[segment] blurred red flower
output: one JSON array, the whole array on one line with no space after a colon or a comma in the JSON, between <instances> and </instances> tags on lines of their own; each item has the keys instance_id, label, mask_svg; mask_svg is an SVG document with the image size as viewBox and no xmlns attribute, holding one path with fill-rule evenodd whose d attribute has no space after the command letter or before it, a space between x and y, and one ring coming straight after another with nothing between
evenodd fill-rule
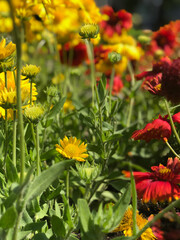
<instances>
[{"instance_id":1,"label":"blurred red flower","mask_svg":"<svg viewBox=\"0 0 180 240\"><path fill-rule=\"evenodd\" d=\"M132 15L125 10L119 10L118 12L114 12L113 8L107 5L103 7L102 6L101 13L108 16L108 20L105 20L101 21L100 26L101 30L106 33L109 37L112 37L114 33L121 35L122 31L122 29L130 29L132 26Z\"/></svg>"},{"instance_id":2,"label":"blurred red flower","mask_svg":"<svg viewBox=\"0 0 180 240\"><path fill-rule=\"evenodd\" d=\"M121 76L116 75L114 78L112 92L113 95L116 95L120 92L123 87L124 86L122 81L120 77ZM107 83L106 88L109 89L110 85L110 78L107 78Z\"/></svg>"},{"instance_id":3,"label":"blurred red flower","mask_svg":"<svg viewBox=\"0 0 180 240\"><path fill-rule=\"evenodd\" d=\"M87 58L87 53L86 46L85 44L80 42L80 43L73 47L71 47L69 43L66 43L60 51L59 51L61 62L64 64L75 66L77 66L83 63ZM64 50L64 54L63 52Z\"/></svg>"},{"instance_id":4,"label":"blurred red flower","mask_svg":"<svg viewBox=\"0 0 180 240\"><path fill-rule=\"evenodd\" d=\"M174 59L175 60L171 60L167 57L163 57L159 62L154 64L152 70L143 72L135 76L137 80L141 79L145 77L145 79L142 85L142 89L143 88L151 93L155 95L163 96L165 97L173 103L179 103L180 101L180 58Z\"/></svg>"},{"instance_id":5,"label":"blurred red flower","mask_svg":"<svg viewBox=\"0 0 180 240\"><path fill-rule=\"evenodd\" d=\"M177 184L180 184L180 160L176 157L173 159L168 157L167 166L165 166L161 164L158 165L160 166L152 166L151 168L152 172L133 172L134 178L135 178L137 194L139 199L143 199L141 200L146 203L150 201L154 203L158 201L162 202L167 200L168 201L172 201L172 199L179 199L180 197L180 186ZM126 171L122 171L126 177L130 177L130 172Z\"/></svg>"}]
</instances>

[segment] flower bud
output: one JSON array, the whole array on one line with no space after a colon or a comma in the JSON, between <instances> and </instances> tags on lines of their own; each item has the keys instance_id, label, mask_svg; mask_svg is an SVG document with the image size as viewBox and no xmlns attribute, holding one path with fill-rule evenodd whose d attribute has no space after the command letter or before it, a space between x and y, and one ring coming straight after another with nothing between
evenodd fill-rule
<instances>
[{"instance_id":1,"label":"flower bud","mask_svg":"<svg viewBox=\"0 0 180 240\"><path fill-rule=\"evenodd\" d=\"M109 59L111 63L116 63L120 61L122 57L121 56L119 53L115 52L110 52L108 55L108 59Z\"/></svg>"},{"instance_id":2,"label":"flower bud","mask_svg":"<svg viewBox=\"0 0 180 240\"><path fill-rule=\"evenodd\" d=\"M82 38L83 39L87 39L96 38L99 32L99 28L97 24L86 24L84 25L80 28L80 30L79 34Z\"/></svg>"}]
</instances>

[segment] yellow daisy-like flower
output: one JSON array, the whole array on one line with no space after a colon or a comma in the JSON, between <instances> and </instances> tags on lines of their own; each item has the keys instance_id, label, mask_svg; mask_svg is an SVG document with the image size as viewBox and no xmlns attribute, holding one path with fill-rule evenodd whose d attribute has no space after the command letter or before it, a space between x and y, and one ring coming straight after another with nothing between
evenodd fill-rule
<instances>
[{"instance_id":1,"label":"yellow daisy-like flower","mask_svg":"<svg viewBox=\"0 0 180 240\"><path fill-rule=\"evenodd\" d=\"M133 210L130 208L129 207L126 211L124 216L120 223L120 225L112 232L116 232L123 231L124 235L127 236L132 236L133 234ZM156 238L153 233L151 228L149 228L144 232L142 234L138 240L155 240ZM137 210L136 218L137 224L137 225L140 231L148 222L148 220L142 217L143 216L139 214Z\"/></svg>"},{"instance_id":2,"label":"yellow daisy-like flower","mask_svg":"<svg viewBox=\"0 0 180 240\"><path fill-rule=\"evenodd\" d=\"M56 145L56 149L59 153L65 157L70 159L74 159L78 161L85 161L84 157L85 158L87 158L89 155L85 153L87 151L86 146L87 148L87 144L81 143L81 140L79 140L75 137L70 137L69 140L67 136L65 136L62 141L61 139L60 142L61 146L57 144Z\"/></svg>"},{"instance_id":3,"label":"yellow daisy-like flower","mask_svg":"<svg viewBox=\"0 0 180 240\"><path fill-rule=\"evenodd\" d=\"M6 45L6 40L4 37L0 43L0 61L4 60L9 57L14 53L16 49L16 45L11 42L10 43Z\"/></svg>"},{"instance_id":4,"label":"yellow daisy-like flower","mask_svg":"<svg viewBox=\"0 0 180 240\"><path fill-rule=\"evenodd\" d=\"M40 67L35 66L37 65L33 65L31 64L29 65L25 64L27 65L23 67L21 71L21 73L22 75L27 77L30 78L34 78L40 71Z\"/></svg>"}]
</instances>

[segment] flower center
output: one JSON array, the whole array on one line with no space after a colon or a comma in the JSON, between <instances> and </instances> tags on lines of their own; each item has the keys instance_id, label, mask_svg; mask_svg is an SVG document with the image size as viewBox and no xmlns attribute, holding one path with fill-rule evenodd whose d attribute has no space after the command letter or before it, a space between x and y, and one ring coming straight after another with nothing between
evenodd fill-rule
<instances>
[{"instance_id":1,"label":"flower center","mask_svg":"<svg viewBox=\"0 0 180 240\"><path fill-rule=\"evenodd\" d=\"M70 157L74 157L79 156L79 150L78 146L72 144L68 144L64 149L64 152Z\"/></svg>"},{"instance_id":2,"label":"flower center","mask_svg":"<svg viewBox=\"0 0 180 240\"><path fill-rule=\"evenodd\" d=\"M163 175L167 174L171 172L171 169L164 167L166 168L161 168L159 169L159 173Z\"/></svg>"}]
</instances>

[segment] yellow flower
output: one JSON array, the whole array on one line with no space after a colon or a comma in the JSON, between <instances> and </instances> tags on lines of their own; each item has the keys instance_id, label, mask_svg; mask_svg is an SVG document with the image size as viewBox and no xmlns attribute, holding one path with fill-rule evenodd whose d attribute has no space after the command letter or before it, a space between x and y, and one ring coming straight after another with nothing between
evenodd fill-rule
<instances>
[{"instance_id":1,"label":"yellow flower","mask_svg":"<svg viewBox=\"0 0 180 240\"><path fill-rule=\"evenodd\" d=\"M99 28L97 24L86 24L84 25L80 28L80 30L79 35L84 39L96 38L99 32Z\"/></svg>"},{"instance_id":2,"label":"yellow flower","mask_svg":"<svg viewBox=\"0 0 180 240\"><path fill-rule=\"evenodd\" d=\"M35 66L37 65L33 65L31 64L29 65L25 64L27 65L23 67L21 71L21 73L22 75L27 77L31 79L32 78L34 78L40 71L40 67Z\"/></svg>"},{"instance_id":3,"label":"yellow flower","mask_svg":"<svg viewBox=\"0 0 180 240\"><path fill-rule=\"evenodd\" d=\"M37 121L41 118L44 113L44 111L43 107L36 105L32 105L34 106L30 106L26 108L25 107L24 114L28 119L29 119L33 121Z\"/></svg>"},{"instance_id":4,"label":"yellow flower","mask_svg":"<svg viewBox=\"0 0 180 240\"><path fill-rule=\"evenodd\" d=\"M63 106L63 110L66 114L68 111L71 111L75 109L74 105L73 105L71 100L69 99L67 99L64 104Z\"/></svg>"},{"instance_id":5,"label":"yellow flower","mask_svg":"<svg viewBox=\"0 0 180 240\"><path fill-rule=\"evenodd\" d=\"M7 91L7 90L5 87L4 90L0 92L0 104L3 108L7 109L11 108L15 108L14 107L16 104L17 99L16 98L16 92L12 89L9 90L11 91Z\"/></svg>"},{"instance_id":6,"label":"yellow flower","mask_svg":"<svg viewBox=\"0 0 180 240\"><path fill-rule=\"evenodd\" d=\"M128 208L126 211L124 216L120 223L120 225L112 232L116 232L123 231L124 235L127 236L132 236L133 234L133 212L131 208ZM142 234L138 240L155 240L156 238L153 233L151 228L149 228L144 232ZM148 220L142 217L137 211L136 217L137 225L140 231L148 222Z\"/></svg>"},{"instance_id":7,"label":"yellow flower","mask_svg":"<svg viewBox=\"0 0 180 240\"><path fill-rule=\"evenodd\" d=\"M59 153L65 157L70 159L74 159L78 161L85 161L85 159L83 159L88 157L88 154L84 153L88 150L86 148L87 144L81 143L81 140L79 140L75 137L70 137L69 140L67 136L65 136L62 141L61 139L60 142L61 146L57 144L56 145L56 149Z\"/></svg>"},{"instance_id":8,"label":"yellow flower","mask_svg":"<svg viewBox=\"0 0 180 240\"><path fill-rule=\"evenodd\" d=\"M16 49L16 45L11 42L10 43L6 45L6 40L4 37L0 43L0 61L4 60L3 61L10 57L15 51Z\"/></svg>"}]
</instances>

